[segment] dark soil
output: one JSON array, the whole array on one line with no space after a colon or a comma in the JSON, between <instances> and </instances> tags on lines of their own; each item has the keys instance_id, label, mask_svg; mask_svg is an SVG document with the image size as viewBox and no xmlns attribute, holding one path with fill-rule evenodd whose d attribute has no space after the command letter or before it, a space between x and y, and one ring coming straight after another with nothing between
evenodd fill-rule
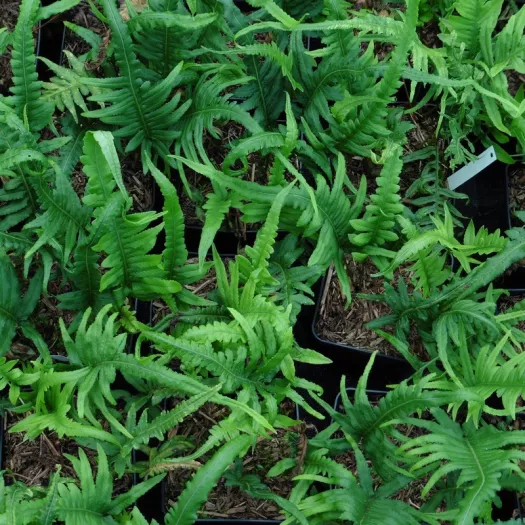
<instances>
[{"instance_id":1,"label":"dark soil","mask_svg":"<svg viewBox=\"0 0 525 525\"><path fill-rule=\"evenodd\" d=\"M78 457L80 448L84 451L90 462L94 475L97 470L97 453L93 450L81 446L72 439L65 437L60 439L55 432L45 432L37 439L24 441L24 434L5 432L4 445L6 476L7 483L11 484L14 480L22 482L30 486L47 486L52 475L56 470L57 465L61 465L61 476L78 479L71 463L64 455L65 453ZM114 495L128 491L132 485L132 475L125 475L120 479L114 480ZM25 417L14 413L10 418L12 422L9 427Z\"/></svg>"},{"instance_id":2,"label":"dark soil","mask_svg":"<svg viewBox=\"0 0 525 525\"><path fill-rule=\"evenodd\" d=\"M280 429L272 439L259 439L254 451L249 452L242 460L244 473L258 475L271 491L285 498L289 495L293 485L292 478L294 474L285 475L275 478L265 478L266 474L274 464L284 457L304 457L304 446L306 441L300 438L303 434L303 424L291 432ZM210 494L200 513L200 517L243 519L283 519L278 506L272 502L251 498L238 488L225 486L225 482L222 478ZM173 429L169 436L182 435L189 437L194 441L196 448L205 441L212 426L228 415L227 408L208 403L195 414L187 418L184 422ZM166 486L166 507L170 509L195 471L188 469L179 469L168 474ZM203 463L212 455L199 459ZM296 417L292 411L289 416Z\"/></svg>"},{"instance_id":3,"label":"dark soil","mask_svg":"<svg viewBox=\"0 0 525 525\"><path fill-rule=\"evenodd\" d=\"M199 297L208 298L209 294L217 288L217 284L216 271L214 266L212 266L204 278L194 283L186 285L186 288L192 292ZM195 258L196 259L189 259L187 263L197 263L199 259ZM228 260L223 260L226 267L228 267Z\"/></svg>"},{"instance_id":4,"label":"dark soil","mask_svg":"<svg viewBox=\"0 0 525 525\"><path fill-rule=\"evenodd\" d=\"M370 159L356 155L345 155L346 165L346 173L351 183L358 189L360 184L361 177L364 175L367 180L367 194L370 195L374 193L377 187L376 179L380 174L381 166L373 163Z\"/></svg>"},{"instance_id":5,"label":"dark soil","mask_svg":"<svg viewBox=\"0 0 525 525\"><path fill-rule=\"evenodd\" d=\"M316 331L321 338L336 343L378 351L384 355L399 356L399 352L389 343L379 335L365 326L368 322L391 313L390 309L386 303L361 299L357 295L361 293L372 294L380 294L384 292L384 278L372 278L370 275L378 272L377 268L368 260L363 263L356 264L350 256L345 259L345 266L351 281L353 294L351 306L345 310L345 300L342 294L339 281L335 272L329 272L321 300L321 305L316 324ZM418 338L414 337L410 342L412 352L423 360L429 360L426 351ZM408 276L402 271L395 276L395 280L399 279L401 274L406 281ZM389 331L388 326L384 331Z\"/></svg>"},{"instance_id":6,"label":"dark soil","mask_svg":"<svg viewBox=\"0 0 525 525\"><path fill-rule=\"evenodd\" d=\"M515 97L520 87L525 84L525 75L521 74L514 70L509 70L504 72L507 78L508 86L508 90L511 95Z\"/></svg>"},{"instance_id":7,"label":"dark soil","mask_svg":"<svg viewBox=\"0 0 525 525\"><path fill-rule=\"evenodd\" d=\"M417 31L419 38L424 45L430 48L435 48L442 47L442 43L438 36L441 31L440 30L439 25L437 21L431 21L426 23L421 27Z\"/></svg>"},{"instance_id":8,"label":"dark soil","mask_svg":"<svg viewBox=\"0 0 525 525\"><path fill-rule=\"evenodd\" d=\"M511 215L511 224L514 226L522 227L524 222L514 216L514 211L525 211L525 165L511 165L508 170L509 178L508 176L509 184L509 199Z\"/></svg>"},{"instance_id":9,"label":"dark soil","mask_svg":"<svg viewBox=\"0 0 525 525\"><path fill-rule=\"evenodd\" d=\"M439 117L439 108L435 105L428 105L415 112L404 117L414 124L414 128L409 131L407 135L407 142L404 153L406 154L415 152L436 143L436 133Z\"/></svg>"},{"instance_id":10,"label":"dark soil","mask_svg":"<svg viewBox=\"0 0 525 525\"><path fill-rule=\"evenodd\" d=\"M153 206L153 179L151 175L145 176L142 170L140 158L127 157L121 161L122 175L124 184L129 194L133 198L133 203L130 211L137 212L141 212L151 210Z\"/></svg>"}]
</instances>

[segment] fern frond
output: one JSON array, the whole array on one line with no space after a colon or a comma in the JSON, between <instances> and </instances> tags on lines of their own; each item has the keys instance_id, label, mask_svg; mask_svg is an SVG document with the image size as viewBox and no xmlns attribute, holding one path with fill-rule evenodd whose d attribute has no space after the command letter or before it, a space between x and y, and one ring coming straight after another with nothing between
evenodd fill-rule
<instances>
[{"instance_id":1,"label":"fern frond","mask_svg":"<svg viewBox=\"0 0 525 525\"><path fill-rule=\"evenodd\" d=\"M271 288L278 304L281 304L286 310L291 304L291 320L295 319L304 305L310 305L314 304L313 299L314 294L311 287L320 277L324 271L321 266L305 266L298 264L299 258L303 255L305 250L302 246L298 245L298 238L290 234L281 241L276 243L274 252L270 258L269 271L278 284Z\"/></svg>"},{"instance_id":2,"label":"fern frond","mask_svg":"<svg viewBox=\"0 0 525 525\"><path fill-rule=\"evenodd\" d=\"M101 265L108 270L101 278L100 292L109 288L120 287L130 291L134 296L145 300L164 295L176 293L181 290L181 285L177 282L166 278L166 273L161 267L162 256L148 254L155 246L158 233L163 228L163 224L148 228L148 226L160 216L154 212L145 212L129 215L111 217L106 223L103 235L93 249L107 255Z\"/></svg>"},{"instance_id":3,"label":"fern frond","mask_svg":"<svg viewBox=\"0 0 525 525\"><path fill-rule=\"evenodd\" d=\"M391 497L393 493L409 484L411 479L405 476L400 476L392 483L377 486L374 482L370 468L364 456L351 436L344 434L355 456L359 481L341 465L333 459L326 457L328 449L308 453L305 462L304 473L295 478L299 483L318 482L336 486L303 499L298 506L308 518L308 523L321 524L331 519L349 521L353 523L373 524L390 522L400 525L404 523L417 524L421 523L438 524L430 515L421 513L403 501L396 500ZM292 494L292 500L297 495ZM285 524L291 521L286 519Z\"/></svg>"},{"instance_id":4,"label":"fern frond","mask_svg":"<svg viewBox=\"0 0 525 525\"><path fill-rule=\"evenodd\" d=\"M162 255L163 265L166 275L168 279L177 279L178 270L185 264L188 254L184 238L184 216L179 201L176 189L164 174L153 165L148 158L147 162L152 175L155 179L164 197L163 218L165 233L165 248Z\"/></svg>"},{"instance_id":5,"label":"fern frond","mask_svg":"<svg viewBox=\"0 0 525 525\"><path fill-rule=\"evenodd\" d=\"M210 400L213 395L219 392L222 386L220 384L212 388L206 390L201 393L181 402L173 409L156 417L153 421L149 422L141 418L140 422L134 430L132 439L125 443L120 454L124 456L129 454L131 450L139 448L141 444L147 444L150 439L154 437L162 440L165 433L183 421L184 418L196 411L205 403Z\"/></svg>"},{"instance_id":6,"label":"fern frond","mask_svg":"<svg viewBox=\"0 0 525 525\"><path fill-rule=\"evenodd\" d=\"M211 162L206 154L203 142L203 132L207 131L213 138L218 138L214 123L218 121L226 122L233 121L240 124L251 133L257 133L263 131L255 119L245 110L240 106L230 101L231 93L222 94L232 86L246 83L249 79L238 70L231 67L218 66L217 70L202 74L192 93L192 105L183 118L180 145L186 157L194 161L201 161L211 166ZM177 147L176 152L180 151Z\"/></svg>"},{"instance_id":7,"label":"fern frond","mask_svg":"<svg viewBox=\"0 0 525 525\"><path fill-rule=\"evenodd\" d=\"M144 80L141 73L149 77L133 51L133 46L128 27L124 23L116 6L109 0L101 1L112 32L116 59L120 72L120 77L104 79L85 79L84 83L89 86L107 89L103 92L91 96L89 100L109 104L101 109L82 113L89 118L99 118L102 122L116 126L114 136L129 139L126 149L127 153L141 147L144 169L147 173L146 155L152 157L154 152L167 158L169 145L181 134L174 128L191 103L189 100L179 106L181 92L172 97L171 94L181 77L182 63L175 67L166 78L152 85L150 80Z\"/></svg>"},{"instance_id":8,"label":"fern frond","mask_svg":"<svg viewBox=\"0 0 525 525\"><path fill-rule=\"evenodd\" d=\"M143 335L154 343L156 347L179 358L186 367L203 367L221 382L223 392L230 393L245 385L256 386L258 382L251 379L249 374L245 371L247 351L244 346L238 347L235 352L231 348L224 351L215 351L210 342L195 342L195 338L199 339L195 332L192 333L192 339L188 340L184 337L178 339L168 335L148 332Z\"/></svg>"},{"instance_id":9,"label":"fern frond","mask_svg":"<svg viewBox=\"0 0 525 525\"><path fill-rule=\"evenodd\" d=\"M489 233L487 229L482 226L476 234L472 220L465 231L462 244L454 236L454 218L445 203L444 212L444 220L437 216L431 217L434 228L413 236L397 253L389 267L383 273L389 272L405 262L413 259L417 254L422 253L433 247L439 246L447 249L452 256L456 257L467 274L471 271L471 263L478 263L471 257L476 254L483 255L499 252L503 250L508 241L499 231Z\"/></svg>"},{"instance_id":10,"label":"fern frond","mask_svg":"<svg viewBox=\"0 0 525 525\"><path fill-rule=\"evenodd\" d=\"M346 177L344 157L339 154L335 180L331 188L322 176L317 177L317 187L315 191L304 182L297 188L292 188L285 197L281 215L281 221L285 227L293 232L301 232L303 236L315 239L317 244L308 262L308 266L319 266L326 269L334 261L341 261L337 271L341 281L348 283L347 275L339 272L342 268L342 257L344 246L351 247L347 236L353 232L351 220L358 217L364 202L366 190L366 182L363 178L360 188L353 197L342 192ZM282 189L278 186L265 186L227 176L215 169L180 157L175 157L195 171L210 178L213 182L235 191L240 198L250 202L242 208L247 211L257 210L257 221L265 219L271 204ZM344 289L345 295L350 296L349 283Z\"/></svg>"},{"instance_id":11,"label":"fern frond","mask_svg":"<svg viewBox=\"0 0 525 525\"><path fill-rule=\"evenodd\" d=\"M332 132L335 142L343 150L370 157L370 146L374 146L380 142L376 139L383 139L391 134L386 124L388 111L387 107L392 97L401 85L400 79L405 66L406 56L415 38L415 29L417 21L419 1L415 0L408 3L405 18L403 31L398 40L395 51L392 56L391 61L382 79L369 92L377 100L356 104L345 111L338 121ZM332 111L337 113L338 109L334 107Z\"/></svg>"},{"instance_id":12,"label":"fern frond","mask_svg":"<svg viewBox=\"0 0 525 525\"><path fill-rule=\"evenodd\" d=\"M58 163L60 169L66 176L70 177L80 159L82 152L82 148L85 135L85 131L77 124L70 115L62 120L62 132L66 135L71 138L70 142L61 148Z\"/></svg>"},{"instance_id":13,"label":"fern frond","mask_svg":"<svg viewBox=\"0 0 525 525\"><path fill-rule=\"evenodd\" d=\"M42 129L49 123L54 106L48 102L42 100L42 82L38 80L36 68L36 57L34 53L33 28L37 21L39 6L39 0L23 0L20 6L20 12L13 36L13 44L11 65L13 73L13 85L10 89L12 96L6 100L20 118L28 121L31 130L38 131Z\"/></svg>"},{"instance_id":14,"label":"fern frond","mask_svg":"<svg viewBox=\"0 0 525 525\"><path fill-rule=\"evenodd\" d=\"M42 100L48 101L52 103L54 107L63 112L66 108L78 124L77 106L84 112L88 111L84 98L90 94L90 91L83 81L83 78L89 78L88 72L83 63L76 58L71 52L64 50L66 56L71 67L68 68L58 65L43 57L41 59L56 76L51 78L49 82L43 83L43 93Z\"/></svg>"},{"instance_id":15,"label":"fern frond","mask_svg":"<svg viewBox=\"0 0 525 525\"><path fill-rule=\"evenodd\" d=\"M301 91L302 87L295 79L292 71L293 67L293 53L286 54L276 43L266 44L255 43L237 47L235 51L243 54L246 71L252 80L245 85L236 90L235 95L243 100L242 107L249 111L254 110L254 116L258 122L266 127L274 125L284 110L285 106L285 99L284 95L290 88ZM287 43L288 37L286 36L283 43ZM265 56L265 60L260 59Z\"/></svg>"},{"instance_id":16,"label":"fern frond","mask_svg":"<svg viewBox=\"0 0 525 525\"><path fill-rule=\"evenodd\" d=\"M24 228L41 231L38 240L26 254L26 259L47 243L54 239L58 240L64 247L64 260L67 260L77 241L78 234L85 232L91 212L89 208L82 206L70 183L60 169L55 165L56 174L55 179L55 188L52 192L44 177L39 177L35 182L35 189L39 199L42 213L29 223Z\"/></svg>"},{"instance_id":17,"label":"fern frond","mask_svg":"<svg viewBox=\"0 0 525 525\"><path fill-rule=\"evenodd\" d=\"M100 51L102 44L102 38L94 32L86 28L67 21L65 21L64 26L70 31L76 35L90 46L91 49L86 53L76 58L81 62L85 62L98 59L96 58L100 56Z\"/></svg>"},{"instance_id":18,"label":"fern frond","mask_svg":"<svg viewBox=\"0 0 525 525\"><path fill-rule=\"evenodd\" d=\"M391 480L401 472L398 464L397 447L391 440L391 429L384 424L395 419L402 419L427 408L440 406L447 403L447 395L440 392L427 389L431 384L431 375L411 385L405 381L400 384L381 398L377 405L372 405L368 399L365 391L367 378L373 363L372 357L364 374L360 379L353 402L349 398L348 394L344 387L344 376L341 382L341 397L344 407L344 413L338 412L323 401L319 401L323 407L340 426L343 431L348 434L357 442L362 442L363 451L372 462L375 469L384 480Z\"/></svg>"},{"instance_id":19,"label":"fern frond","mask_svg":"<svg viewBox=\"0 0 525 525\"><path fill-rule=\"evenodd\" d=\"M428 465L435 465L435 470L421 493L425 496L440 478L453 470L460 472L460 483L465 492L459 507L459 513L455 519L455 524L473 524L484 502L492 499L500 488L500 478L504 472L521 472L518 462L525 457L525 453L518 448L525 443L525 431L503 431L487 425L477 429L471 421L462 425L453 421L441 410L433 409L432 412L437 421L424 421L411 418L406 422L425 429L430 433L410 440L400 448L409 457L419 459L413 467L416 471Z\"/></svg>"},{"instance_id":20,"label":"fern frond","mask_svg":"<svg viewBox=\"0 0 525 525\"><path fill-rule=\"evenodd\" d=\"M59 519L71 525L95 525L108 520L117 515L134 502L154 486L162 480L163 476L157 476L133 486L130 491L112 499L113 483L106 455L102 447L98 444L98 465L96 477L94 477L88 458L83 450L79 448L79 458L69 455L65 456L71 461L79 479L79 487L72 482L58 486L59 496L57 507L57 512Z\"/></svg>"},{"instance_id":21,"label":"fern frond","mask_svg":"<svg viewBox=\"0 0 525 525\"><path fill-rule=\"evenodd\" d=\"M209 62L207 49L221 50L227 50L226 41L222 32L226 29L222 21L222 16L217 16L223 6L217 6L207 12L190 13L182 3L174 5L168 0L160 0L150 4L149 10L144 10L136 16L132 16L128 24L132 31L137 54L149 61L152 67L164 77L168 75L179 62L193 60L197 57L203 62ZM209 9L208 6L200 5L198 11Z\"/></svg>"},{"instance_id":22,"label":"fern frond","mask_svg":"<svg viewBox=\"0 0 525 525\"><path fill-rule=\"evenodd\" d=\"M253 247L249 246L245 247L246 255L250 261L251 272L260 271L257 277L262 283L269 282L270 285L276 281L267 272L271 255L274 251L274 245L277 237L280 214L285 201L288 194L293 187L295 183L292 183L282 190L276 197L270 209L267 217L262 228L258 231L256 239ZM242 261L242 258L237 259Z\"/></svg>"},{"instance_id":23,"label":"fern frond","mask_svg":"<svg viewBox=\"0 0 525 525\"><path fill-rule=\"evenodd\" d=\"M343 58L332 60L330 56L325 59L316 67L315 59L306 52L303 41L303 33L298 31L291 34L291 48L295 61L294 76L304 89L304 93L295 95L303 111L303 117L311 129L318 134L325 134L321 118L335 127L336 123L330 110L333 103L343 98L344 86L350 87L359 78L369 78L365 71L373 65L374 57L371 51L359 57L360 51L359 43L355 40L348 54ZM307 23L305 29L309 28Z\"/></svg>"},{"instance_id":24,"label":"fern frond","mask_svg":"<svg viewBox=\"0 0 525 525\"><path fill-rule=\"evenodd\" d=\"M455 34L455 38L453 44L458 47L465 46L465 50L471 58L475 58L482 51L484 61L490 65L493 56L488 56L487 49L482 49L484 38L491 35L496 25L503 1L499 0L495 1L485 0L462 0L454 4L454 10L457 14L450 14L441 20L442 26Z\"/></svg>"},{"instance_id":25,"label":"fern frond","mask_svg":"<svg viewBox=\"0 0 525 525\"><path fill-rule=\"evenodd\" d=\"M483 345L475 355L464 353L463 363L454 367L453 375L449 380L443 379L433 382L434 387L445 391L458 392L457 398L452 405L455 415L459 410L465 402L468 408L467 419L471 419L477 427L483 413L504 413L515 419L516 415L517 401L525 389L520 379L523 373L523 364L518 353L509 353L507 341L509 333L494 345ZM503 410L493 410L488 403L490 397L495 395L501 399ZM508 358L501 360L502 354L507 354ZM465 393L469 394L463 399Z\"/></svg>"},{"instance_id":26,"label":"fern frond","mask_svg":"<svg viewBox=\"0 0 525 525\"><path fill-rule=\"evenodd\" d=\"M447 261L446 255L440 255L438 251L434 251L430 248L425 250L421 250L418 254L416 262L409 268L412 273L412 280L415 284L415 288L421 291L424 297L428 297L451 277L451 271Z\"/></svg>"},{"instance_id":27,"label":"fern frond","mask_svg":"<svg viewBox=\"0 0 525 525\"><path fill-rule=\"evenodd\" d=\"M223 224L227 213L230 209L232 203L230 199L215 193L209 193L206 197L206 203L202 206L206 213L205 219L199 243L198 251L199 265L202 267L214 240L215 236Z\"/></svg>"},{"instance_id":28,"label":"fern frond","mask_svg":"<svg viewBox=\"0 0 525 525\"><path fill-rule=\"evenodd\" d=\"M396 145L389 149L385 153L386 158L380 175L377 179L377 188L375 194L370 197L371 203L367 205L363 218L351 220L351 225L358 233L350 235L350 242L360 247L365 247L365 254L367 246L381 246L388 242L398 241L398 236L393 230L396 221L396 217L402 213L404 208L399 193L399 187L400 175L403 164L401 160L401 147Z\"/></svg>"},{"instance_id":29,"label":"fern frond","mask_svg":"<svg viewBox=\"0 0 525 525\"><path fill-rule=\"evenodd\" d=\"M109 291L104 292L100 292L100 287L101 275L98 263L99 255L92 250L92 246L90 242L85 240L80 240L73 254L73 265L66 271L71 283L73 284L73 291L64 293L57 296L59 303L58 307L67 310L75 310L81 312L91 308L96 315L104 305L111 303L114 299Z\"/></svg>"}]
</instances>

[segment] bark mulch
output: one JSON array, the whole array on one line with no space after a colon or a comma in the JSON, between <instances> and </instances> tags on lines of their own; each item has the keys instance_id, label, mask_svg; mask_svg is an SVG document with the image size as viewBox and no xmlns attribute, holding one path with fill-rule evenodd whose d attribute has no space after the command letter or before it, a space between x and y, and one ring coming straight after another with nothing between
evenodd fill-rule
<instances>
[{"instance_id":1,"label":"bark mulch","mask_svg":"<svg viewBox=\"0 0 525 525\"><path fill-rule=\"evenodd\" d=\"M353 294L351 303L348 309L345 308L346 301L343 296L338 278L334 271L328 272L316 325L316 331L320 337L331 342L377 351L383 354L393 356L399 356L399 352L383 338L365 326L368 322L391 313L390 309L386 303L361 299L357 295L361 293L372 294L380 294L384 293L383 278L372 278L371 274L378 272L377 268L368 260L363 263L356 263L350 256L345 259L345 266L351 281ZM409 342L413 353L423 360L428 360L425 349L416 336ZM401 278L407 279L406 270L402 270L396 275L394 280ZM388 326L384 331L389 332Z\"/></svg>"}]
</instances>

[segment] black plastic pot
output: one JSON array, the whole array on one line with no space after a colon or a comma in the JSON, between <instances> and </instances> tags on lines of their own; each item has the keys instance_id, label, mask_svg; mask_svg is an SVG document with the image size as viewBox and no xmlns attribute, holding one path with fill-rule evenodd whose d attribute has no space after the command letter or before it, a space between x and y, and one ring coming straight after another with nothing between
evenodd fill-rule
<instances>
[{"instance_id":1,"label":"black plastic pot","mask_svg":"<svg viewBox=\"0 0 525 525\"><path fill-rule=\"evenodd\" d=\"M46 58L57 64L61 64L62 53L65 33L64 26L60 17L54 17L40 23L40 46L38 55ZM49 81L54 74L42 61L37 61L37 70L40 80ZM45 6L52 4L55 0L41 0L42 5Z\"/></svg>"},{"instance_id":2,"label":"black plastic pot","mask_svg":"<svg viewBox=\"0 0 525 525\"><path fill-rule=\"evenodd\" d=\"M233 231L223 230L219 230L215 236L214 243L216 249L221 257L234 258L241 248L248 245L253 245L257 234L257 230L247 230L244 238L238 237ZM202 227L198 226L185 226L185 240L188 252L192 256L198 255L198 250L202 233Z\"/></svg>"},{"instance_id":3,"label":"black plastic pot","mask_svg":"<svg viewBox=\"0 0 525 525\"><path fill-rule=\"evenodd\" d=\"M350 346L329 341L323 338L317 333L316 326L318 318L320 314L321 300L326 283L326 277L324 277L319 286L316 302L309 328L311 335L311 341L315 349L334 361L333 365L328 365L327 369L318 365L319 372L312 371L312 377L316 376L321 385L325 389L326 401L331 403L339 390L339 380L342 375L347 376L350 384L355 384L363 372L373 352L369 349L356 346ZM383 390L387 384L396 383L407 378L413 373L413 369L404 358L377 353L369 379L369 385L372 389Z\"/></svg>"}]
</instances>

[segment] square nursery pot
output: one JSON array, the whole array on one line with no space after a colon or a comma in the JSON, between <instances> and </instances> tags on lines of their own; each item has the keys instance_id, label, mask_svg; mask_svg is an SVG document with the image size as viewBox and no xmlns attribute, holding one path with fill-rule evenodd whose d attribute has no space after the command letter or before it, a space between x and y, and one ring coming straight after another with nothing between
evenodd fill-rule
<instances>
[{"instance_id":1,"label":"square nursery pot","mask_svg":"<svg viewBox=\"0 0 525 525\"><path fill-rule=\"evenodd\" d=\"M517 263L507 270L504 275L499 278L497 282L497 286L508 290L513 295L521 295L525 296L525 262L521 264ZM506 182L508 190L508 199L507 203L509 219L509 228L513 226L523 228L524 226L519 219L513 220L512 215L512 203L514 191L514 186L511 174L514 169L519 168L525 175L525 165L520 166L512 165L506 165ZM516 189L522 187L519 180ZM524 212L525 210L525 206L520 206Z\"/></svg>"},{"instance_id":2,"label":"square nursery pot","mask_svg":"<svg viewBox=\"0 0 525 525\"><path fill-rule=\"evenodd\" d=\"M321 304L327 282L326 275L320 283L318 292L316 296L316 302L309 328L312 335L313 348L331 359L334 364L326 366L317 366L313 372L315 378L307 378L319 382L325 391L327 402L331 403L339 391L341 375L345 375L355 382L362 374L372 355L373 350L357 345L350 345L329 341L318 333L317 325L321 312ZM402 357L386 355L378 352L369 377L369 384L371 388L382 390L387 384L396 383L407 378L413 373L413 369L407 361Z\"/></svg>"},{"instance_id":3,"label":"square nursery pot","mask_svg":"<svg viewBox=\"0 0 525 525\"><path fill-rule=\"evenodd\" d=\"M327 403L332 406L340 393L341 377L345 376L348 385L356 385L370 359L372 352L368 349L357 347L353 347L329 341L319 336L316 329L317 320L319 313L321 299L326 280L323 276L313 288L315 295L315 305L303 306L294 328L294 336L301 347L313 349L331 360L332 364L324 365L313 365L302 363L296 363L298 376L315 383L323 388L323 392L320 397ZM412 368L404 358L377 354L369 377L368 384L371 388L371 392L383 393L387 384L397 383L409 377L413 372ZM299 408L299 418L311 425L313 429L319 431L327 427L330 423L330 419L326 417L322 420L318 419ZM306 400L323 414L323 411L313 399Z\"/></svg>"},{"instance_id":4,"label":"square nursery pot","mask_svg":"<svg viewBox=\"0 0 525 525\"><path fill-rule=\"evenodd\" d=\"M196 519L195 523L206 525L224 524L233 525L245 525L256 524L265 525L280 524L284 520L278 519L263 519L237 518L233 517L225 518L219 517L215 518L209 517ZM162 496L160 508L163 515L167 513L167 479L164 479L162 483ZM295 404L295 415L296 419L300 419L300 412L298 406Z\"/></svg>"}]
</instances>

